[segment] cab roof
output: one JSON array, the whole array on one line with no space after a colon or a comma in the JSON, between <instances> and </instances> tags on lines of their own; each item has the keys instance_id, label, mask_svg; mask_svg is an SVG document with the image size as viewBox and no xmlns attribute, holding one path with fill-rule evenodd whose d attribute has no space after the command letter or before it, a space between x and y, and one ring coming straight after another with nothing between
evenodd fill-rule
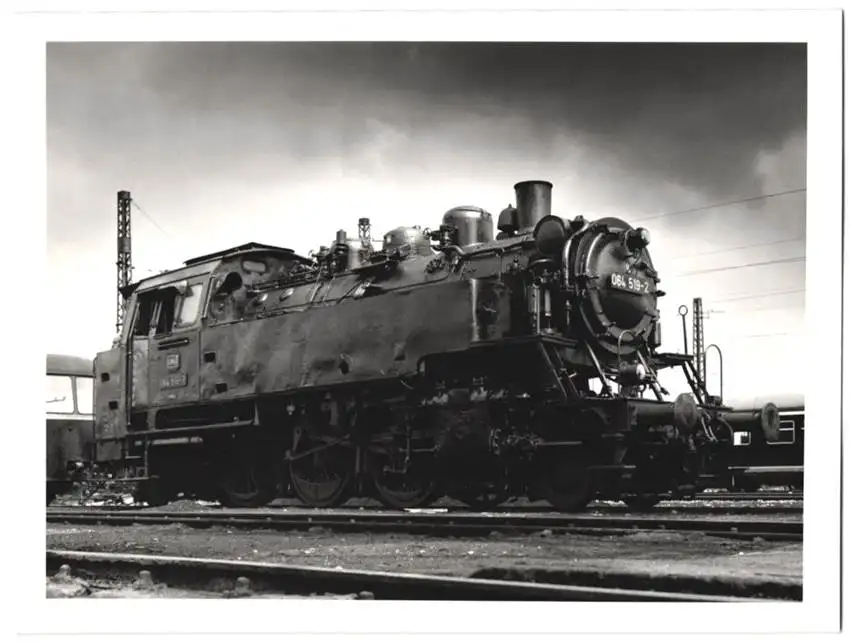
<instances>
[{"instance_id":1,"label":"cab roof","mask_svg":"<svg viewBox=\"0 0 850 643\"><path fill-rule=\"evenodd\" d=\"M265 244L252 242L186 260L183 267L161 273L138 281L122 289L122 295L126 298L139 289L149 289L201 275L211 271L223 260L237 256L258 253L296 260L306 264L313 264L311 259L298 255L292 249Z\"/></svg>"},{"instance_id":2,"label":"cab roof","mask_svg":"<svg viewBox=\"0 0 850 643\"><path fill-rule=\"evenodd\" d=\"M195 265L217 259L224 259L235 255L244 254L261 251L261 252L292 258L311 263L313 262L309 259L296 255L292 249L253 242L244 244L184 261L184 265L189 266Z\"/></svg>"}]
</instances>

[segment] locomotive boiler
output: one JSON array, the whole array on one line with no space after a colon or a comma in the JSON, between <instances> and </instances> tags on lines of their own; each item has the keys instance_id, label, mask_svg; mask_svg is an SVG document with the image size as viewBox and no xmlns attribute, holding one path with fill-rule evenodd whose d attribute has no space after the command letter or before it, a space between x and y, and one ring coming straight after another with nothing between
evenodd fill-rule
<instances>
[{"instance_id":1,"label":"locomotive boiler","mask_svg":"<svg viewBox=\"0 0 850 643\"><path fill-rule=\"evenodd\" d=\"M309 259L283 247L252 243L189 260L180 268L139 282L125 289L127 323L111 349L96 356L95 412L98 462L137 484L137 499L160 504L180 493L219 500L230 506L262 506L286 488L309 506L336 506L354 494L373 494L389 507L425 506L444 493L475 507L490 507L515 494L545 499L560 510L580 510L594 497L623 499L636 506L652 505L663 493L685 498L723 474L724 457L735 430L777 431L776 408L769 404L751 414L735 414L703 395L688 355L661 353L660 277L650 257L650 233L616 218L565 220L551 214L551 183L529 180L515 185L516 204L499 213L495 239L491 214L475 205L448 209L436 230L398 226L373 243L364 217L356 240L340 230L331 244ZM657 378L662 368L683 368L694 392L671 400Z\"/></svg>"}]
</instances>

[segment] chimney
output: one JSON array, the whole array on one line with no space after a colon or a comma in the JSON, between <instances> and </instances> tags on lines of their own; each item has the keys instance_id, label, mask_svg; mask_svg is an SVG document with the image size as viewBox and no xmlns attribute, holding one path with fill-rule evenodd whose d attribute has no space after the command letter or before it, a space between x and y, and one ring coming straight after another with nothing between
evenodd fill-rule
<instances>
[{"instance_id":1,"label":"chimney","mask_svg":"<svg viewBox=\"0 0 850 643\"><path fill-rule=\"evenodd\" d=\"M546 181L526 181L517 183L514 187L515 191L518 216L518 235L533 231L536 224L543 218L551 214L551 200L552 184Z\"/></svg>"}]
</instances>

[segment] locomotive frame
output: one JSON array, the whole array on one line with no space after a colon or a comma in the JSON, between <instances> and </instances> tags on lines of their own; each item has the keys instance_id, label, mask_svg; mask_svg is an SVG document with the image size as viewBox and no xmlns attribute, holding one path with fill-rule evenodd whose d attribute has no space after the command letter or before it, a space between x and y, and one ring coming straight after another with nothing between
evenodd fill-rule
<instances>
[{"instance_id":1,"label":"locomotive frame","mask_svg":"<svg viewBox=\"0 0 850 643\"><path fill-rule=\"evenodd\" d=\"M773 405L737 414L707 396L688 355L660 353L659 278L648 253L649 233L612 218L589 222L579 216L567 222L551 214L551 183L531 180L515 185L517 205L501 212L494 240L490 213L469 205L448 210L438 231L399 227L384 236L382 249L373 248L368 236L350 240L343 231L312 260L280 247L252 243L189 260L184 266L125 288L127 324L112 349L98 354L95 363L96 460L123 479L138 481L137 498L157 505L182 492L236 506L265 505L286 486L307 505L335 507L354 493L374 494L388 507L423 506L444 492L475 507L489 507L513 495L544 498L560 510L579 510L595 497L621 498L636 506L653 505L663 493L685 498L727 474L724 460L735 427L775 434L779 422ZM663 368L683 368L693 392L669 402L656 374Z\"/></svg>"}]
</instances>

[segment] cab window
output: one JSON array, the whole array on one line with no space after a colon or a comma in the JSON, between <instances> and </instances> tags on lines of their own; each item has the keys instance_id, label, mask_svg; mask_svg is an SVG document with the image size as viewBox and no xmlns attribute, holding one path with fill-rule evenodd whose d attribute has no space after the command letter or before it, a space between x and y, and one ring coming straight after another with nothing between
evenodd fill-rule
<instances>
[{"instance_id":1,"label":"cab window","mask_svg":"<svg viewBox=\"0 0 850 643\"><path fill-rule=\"evenodd\" d=\"M81 414L93 414L93 405L94 389L93 385L94 379L90 377L81 377L79 376L75 378L76 386L76 390L77 412Z\"/></svg>"},{"instance_id":2,"label":"cab window","mask_svg":"<svg viewBox=\"0 0 850 643\"><path fill-rule=\"evenodd\" d=\"M46 409L47 413L63 413L72 414L74 411L73 386L71 377L67 376L51 375L47 375L47 386Z\"/></svg>"},{"instance_id":3,"label":"cab window","mask_svg":"<svg viewBox=\"0 0 850 643\"><path fill-rule=\"evenodd\" d=\"M246 259L242 261L242 268L245 272L261 274L266 272L268 268L264 261Z\"/></svg>"},{"instance_id":4,"label":"cab window","mask_svg":"<svg viewBox=\"0 0 850 643\"><path fill-rule=\"evenodd\" d=\"M174 325L176 304L178 297L176 290L173 288L166 288L157 292L156 315L156 326L155 335L161 335L170 333Z\"/></svg>"},{"instance_id":5,"label":"cab window","mask_svg":"<svg viewBox=\"0 0 850 643\"><path fill-rule=\"evenodd\" d=\"M150 330L150 326L153 319L154 307L156 301L152 294L146 293L138 296L133 328L133 335L139 337L144 337L148 335Z\"/></svg>"},{"instance_id":6,"label":"cab window","mask_svg":"<svg viewBox=\"0 0 850 643\"><path fill-rule=\"evenodd\" d=\"M167 287L156 291L141 293L138 297L133 328L133 335L137 337L147 337L153 325L156 336L170 332L174 322L175 304L178 292L172 287Z\"/></svg>"},{"instance_id":7,"label":"cab window","mask_svg":"<svg viewBox=\"0 0 850 643\"><path fill-rule=\"evenodd\" d=\"M196 322L201 306L201 300L203 292L203 283L196 283L178 286L171 285L163 287L155 291L142 293L138 297L133 333L136 337L145 337L149 335L152 326L156 336L166 335L177 329L191 326Z\"/></svg>"},{"instance_id":8,"label":"cab window","mask_svg":"<svg viewBox=\"0 0 850 643\"><path fill-rule=\"evenodd\" d=\"M185 292L177 297L177 303L178 311L174 322L175 327L181 327L190 326L196 321L201 302L202 284L192 284L186 287Z\"/></svg>"}]
</instances>

